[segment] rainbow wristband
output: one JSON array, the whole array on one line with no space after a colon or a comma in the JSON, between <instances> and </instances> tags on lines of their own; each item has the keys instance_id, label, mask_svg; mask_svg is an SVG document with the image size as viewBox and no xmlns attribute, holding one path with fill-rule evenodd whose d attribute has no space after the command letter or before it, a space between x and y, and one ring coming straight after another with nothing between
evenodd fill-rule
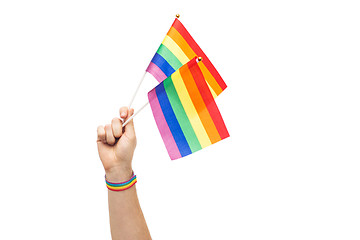
<instances>
[{"instance_id":1,"label":"rainbow wristband","mask_svg":"<svg viewBox=\"0 0 360 240\"><path fill-rule=\"evenodd\" d=\"M135 176L133 172L131 179L125 182L117 183L113 183L106 180L106 175L105 177L106 185L109 190L114 191L123 191L132 187L137 181L136 174Z\"/></svg>"}]
</instances>

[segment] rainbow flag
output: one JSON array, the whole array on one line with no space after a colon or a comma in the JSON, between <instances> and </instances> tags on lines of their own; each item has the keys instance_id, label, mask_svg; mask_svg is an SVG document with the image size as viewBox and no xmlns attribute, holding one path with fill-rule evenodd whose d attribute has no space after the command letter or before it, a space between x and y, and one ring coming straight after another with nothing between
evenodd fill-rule
<instances>
[{"instance_id":1,"label":"rainbow flag","mask_svg":"<svg viewBox=\"0 0 360 240\"><path fill-rule=\"evenodd\" d=\"M164 142L169 155L172 160L180 158L202 149L223 139L229 137L227 129L209 88L205 80L200 63L194 58L184 65L167 78L148 93L148 98L157 126Z\"/></svg>"},{"instance_id":2,"label":"rainbow flag","mask_svg":"<svg viewBox=\"0 0 360 240\"><path fill-rule=\"evenodd\" d=\"M164 39L150 63L146 71L153 75L159 82L161 82L168 77L178 69L196 56L201 56L203 59L199 66L204 76L214 98L220 94L227 86L218 72L205 54L186 29L180 21L176 18L170 29Z\"/></svg>"}]
</instances>

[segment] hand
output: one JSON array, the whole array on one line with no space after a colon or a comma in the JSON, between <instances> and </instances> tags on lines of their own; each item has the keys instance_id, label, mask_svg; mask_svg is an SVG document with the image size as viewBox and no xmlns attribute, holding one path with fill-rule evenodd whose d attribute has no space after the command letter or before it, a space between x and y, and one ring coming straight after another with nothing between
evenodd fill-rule
<instances>
[{"instance_id":1,"label":"hand","mask_svg":"<svg viewBox=\"0 0 360 240\"><path fill-rule=\"evenodd\" d=\"M106 127L100 126L97 129L97 143L99 155L105 170L107 179L110 181L124 181L130 179L132 172L132 161L133 155L136 145L136 138L133 121L132 119L124 128L122 127L123 121L119 118L113 118L111 124L104 125ZM120 110L120 117L125 120L133 114L135 110L131 109L129 111L127 107L122 107Z\"/></svg>"}]
</instances>

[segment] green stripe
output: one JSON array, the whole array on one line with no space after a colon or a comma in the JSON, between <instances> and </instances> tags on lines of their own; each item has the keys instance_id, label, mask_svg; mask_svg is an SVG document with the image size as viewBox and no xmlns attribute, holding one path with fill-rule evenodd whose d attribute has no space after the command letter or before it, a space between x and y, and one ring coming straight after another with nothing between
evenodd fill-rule
<instances>
[{"instance_id":1,"label":"green stripe","mask_svg":"<svg viewBox=\"0 0 360 240\"><path fill-rule=\"evenodd\" d=\"M181 128L188 143L192 152L199 151L197 150L203 149L202 148L198 139L188 118L182 105L170 75L167 79L163 81L164 87L168 97L170 103Z\"/></svg>"},{"instance_id":2,"label":"green stripe","mask_svg":"<svg viewBox=\"0 0 360 240\"><path fill-rule=\"evenodd\" d=\"M183 65L178 59L165 45L161 44L158 50L157 49L157 53L163 57L171 66L172 67L176 70L180 68Z\"/></svg>"}]
</instances>

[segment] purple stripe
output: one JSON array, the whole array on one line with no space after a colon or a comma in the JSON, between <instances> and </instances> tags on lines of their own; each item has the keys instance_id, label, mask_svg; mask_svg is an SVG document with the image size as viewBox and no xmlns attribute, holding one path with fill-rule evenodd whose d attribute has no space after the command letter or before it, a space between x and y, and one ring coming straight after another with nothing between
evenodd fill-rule
<instances>
[{"instance_id":1,"label":"purple stripe","mask_svg":"<svg viewBox=\"0 0 360 240\"><path fill-rule=\"evenodd\" d=\"M169 155L172 161L173 160L179 158L181 158L181 155L171 132L164 116L154 88L148 93L148 97L151 108L158 128Z\"/></svg>"},{"instance_id":2,"label":"purple stripe","mask_svg":"<svg viewBox=\"0 0 360 240\"><path fill-rule=\"evenodd\" d=\"M168 78L167 77L157 65L152 62L151 61L147 69L145 70L154 76L159 83L161 83L164 79Z\"/></svg>"}]
</instances>

